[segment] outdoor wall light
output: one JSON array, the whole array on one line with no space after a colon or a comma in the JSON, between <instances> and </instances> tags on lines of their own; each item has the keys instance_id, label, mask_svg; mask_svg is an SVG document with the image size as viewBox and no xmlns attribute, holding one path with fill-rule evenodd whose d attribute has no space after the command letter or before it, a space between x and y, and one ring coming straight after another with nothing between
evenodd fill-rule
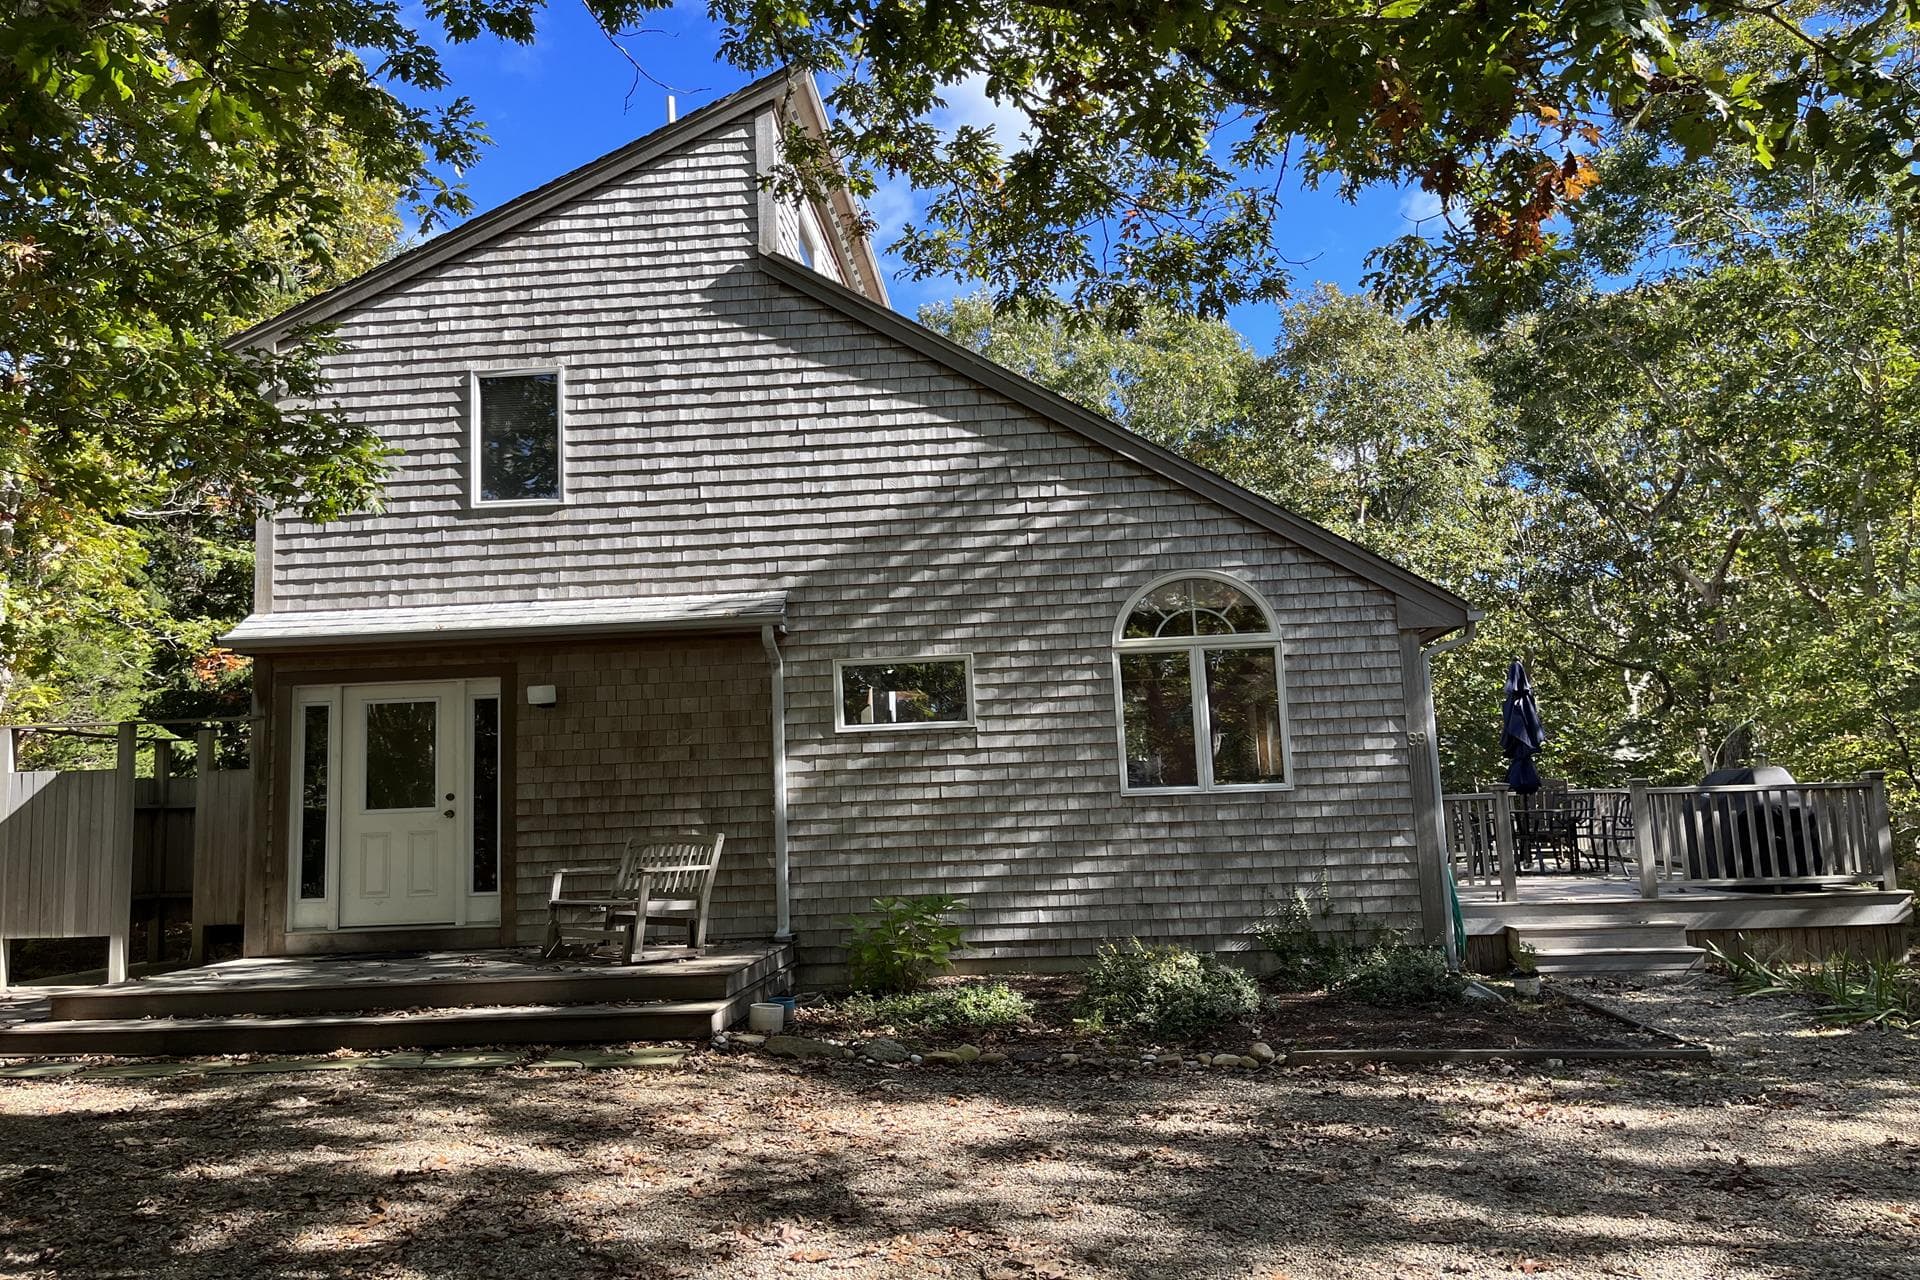
<instances>
[{"instance_id":1,"label":"outdoor wall light","mask_svg":"<svg viewBox=\"0 0 1920 1280\"><path fill-rule=\"evenodd\" d=\"M557 702L557 689L555 685L549 684L530 685L527 690L527 702L530 706L548 708L555 706Z\"/></svg>"}]
</instances>

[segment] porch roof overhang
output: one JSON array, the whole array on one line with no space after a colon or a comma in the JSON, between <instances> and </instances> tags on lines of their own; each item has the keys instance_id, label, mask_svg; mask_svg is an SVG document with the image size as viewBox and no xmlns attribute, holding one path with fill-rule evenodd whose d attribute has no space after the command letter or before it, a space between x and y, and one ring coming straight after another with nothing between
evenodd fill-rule
<instances>
[{"instance_id":1,"label":"porch roof overhang","mask_svg":"<svg viewBox=\"0 0 1920 1280\"><path fill-rule=\"evenodd\" d=\"M480 604L305 610L251 614L218 641L227 648L248 654L403 644L534 641L627 636L742 633L784 625L786 597L784 592L747 593L488 602Z\"/></svg>"}]
</instances>

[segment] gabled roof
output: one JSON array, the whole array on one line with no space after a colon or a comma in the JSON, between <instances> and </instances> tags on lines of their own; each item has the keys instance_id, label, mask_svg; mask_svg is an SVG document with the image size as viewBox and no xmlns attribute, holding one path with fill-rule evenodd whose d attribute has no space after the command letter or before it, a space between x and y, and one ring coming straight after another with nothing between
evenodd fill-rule
<instances>
[{"instance_id":1,"label":"gabled roof","mask_svg":"<svg viewBox=\"0 0 1920 1280\"><path fill-rule=\"evenodd\" d=\"M469 221L234 336L227 345L241 347L272 341L294 327L323 323L357 305L640 168L718 126L788 103L815 132L825 132L825 110L811 79L782 70L766 76ZM855 236L851 250L861 259L855 265L877 284L882 276L866 239ZM839 195L843 218L854 214L849 197Z\"/></svg>"},{"instance_id":2,"label":"gabled roof","mask_svg":"<svg viewBox=\"0 0 1920 1280\"><path fill-rule=\"evenodd\" d=\"M759 261L771 276L1104 448L1177 483L1335 563L1397 597L1401 626L1432 640L1482 616L1459 596L1007 369L795 261L770 251L764 225ZM719 126L787 103L815 131L825 130L825 110L811 79L780 70L511 201L230 339L234 347L272 341L293 327L320 323L637 169ZM856 237L857 268L878 285L881 275L869 243Z\"/></svg>"},{"instance_id":3,"label":"gabled roof","mask_svg":"<svg viewBox=\"0 0 1920 1280\"><path fill-rule=\"evenodd\" d=\"M761 254L760 263L769 275L951 370L1080 435L1103 448L1167 478L1333 562L1394 595L1400 604L1400 626L1433 640L1483 616L1465 600L1446 589L1294 513L997 364L975 352L779 254Z\"/></svg>"}]
</instances>

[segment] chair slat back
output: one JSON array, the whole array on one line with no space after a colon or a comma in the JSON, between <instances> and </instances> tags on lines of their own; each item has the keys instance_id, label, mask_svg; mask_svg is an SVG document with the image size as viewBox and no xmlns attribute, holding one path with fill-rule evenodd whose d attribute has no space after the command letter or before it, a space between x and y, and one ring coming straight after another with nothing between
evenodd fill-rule
<instances>
[{"instance_id":1,"label":"chair slat back","mask_svg":"<svg viewBox=\"0 0 1920 1280\"><path fill-rule=\"evenodd\" d=\"M643 875L651 875L650 896L684 898L701 896L716 871L724 839L722 833L690 836L680 841L640 844L638 837L628 838L616 876L616 892L636 892Z\"/></svg>"}]
</instances>

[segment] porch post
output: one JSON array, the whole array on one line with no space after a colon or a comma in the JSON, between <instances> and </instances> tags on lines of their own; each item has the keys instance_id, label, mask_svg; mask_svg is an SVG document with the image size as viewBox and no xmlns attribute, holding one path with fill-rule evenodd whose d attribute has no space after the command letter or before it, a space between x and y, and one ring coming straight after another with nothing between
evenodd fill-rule
<instances>
[{"instance_id":1,"label":"porch post","mask_svg":"<svg viewBox=\"0 0 1920 1280\"><path fill-rule=\"evenodd\" d=\"M1633 826L1634 847L1639 873L1641 896L1649 901L1660 897L1659 876L1654 857L1655 847L1649 791L1651 780L1643 778L1630 779L1630 816Z\"/></svg>"},{"instance_id":2,"label":"porch post","mask_svg":"<svg viewBox=\"0 0 1920 1280\"><path fill-rule=\"evenodd\" d=\"M14 798L14 773L16 765L16 730L9 726L0 726L0 822L4 822L12 814ZM4 990L9 986L8 955L9 942L4 927L6 913L4 901L0 901L0 990ZM4 876L0 876L0 893L3 893Z\"/></svg>"},{"instance_id":3,"label":"porch post","mask_svg":"<svg viewBox=\"0 0 1920 1280\"><path fill-rule=\"evenodd\" d=\"M1513 902L1518 900L1516 851L1514 847L1514 835L1511 787L1504 782L1491 785L1493 823L1492 844L1499 868L1502 901Z\"/></svg>"},{"instance_id":4,"label":"porch post","mask_svg":"<svg viewBox=\"0 0 1920 1280\"><path fill-rule=\"evenodd\" d=\"M208 874L212 844L214 771L217 751L217 733L212 727L202 727L196 733L196 793L194 817L193 862L189 961L196 965L204 962L205 952L206 919L208 907L205 897L210 895L211 878Z\"/></svg>"},{"instance_id":5,"label":"porch post","mask_svg":"<svg viewBox=\"0 0 1920 1280\"><path fill-rule=\"evenodd\" d=\"M772 761L773 835L773 869L776 921L775 940L784 942L792 939L789 890L787 771L785 723L784 663L773 624L762 626L762 638L770 666L771 713L770 742Z\"/></svg>"},{"instance_id":6,"label":"porch post","mask_svg":"<svg viewBox=\"0 0 1920 1280\"><path fill-rule=\"evenodd\" d=\"M1863 776L1868 786L1868 815L1876 856L1876 869L1883 888L1889 892L1897 890L1897 868L1890 824L1890 816L1884 771L1868 771Z\"/></svg>"},{"instance_id":7,"label":"porch post","mask_svg":"<svg viewBox=\"0 0 1920 1280\"><path fill-rule=\"evenodd\" d=\"M136 722L126 721L118 725L114 822L108 858L104 860L105 872L110 878L110 891L103 896L113 905L107 971L108 983L121 983L127 980L132 884L132 861L135 824L136 790L136 764L139 747Z\"/></svg>"}]
</instances>

